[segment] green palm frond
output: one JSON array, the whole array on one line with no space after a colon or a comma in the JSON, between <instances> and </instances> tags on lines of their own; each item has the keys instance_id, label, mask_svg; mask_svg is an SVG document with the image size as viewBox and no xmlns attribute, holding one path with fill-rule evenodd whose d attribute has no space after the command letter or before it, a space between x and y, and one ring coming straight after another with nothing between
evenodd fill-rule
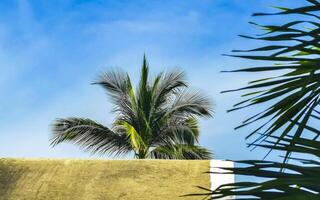
<instances>
[{"instance_id":1,"label":"green palm frond","mask_svg":"<svg viewBox=\"0 0 320 200\"><path fill-rule=\"evenodd\" d=\"M237 199L285 200L315 200L319 199L320 195L320 142L304 138L299 138L296 142L296 146L290 145L290 141L294 138L290 137L285 139L286 143L278 143L276 144L272 141L270 145L260 145L261 147L269 149L276 149L280 151L289 151L301 154L302 152L303 156L291 158L296 164L292 164L270 161L253 160L237 161L237 164L244 167L228 168L222 168L233 174L246 176L249 181L222 185L214 191L208 191L201 195L207 196L208 199L231 198L237 197ZM258 177L263 180L260 182L254 182L250 181L251 177Z\"/></svg>"},{"instance_id":2,"label":"green palm frond","mask_svg":"<svg viewBox=\"0 0 320 200\"><path fill-rule=\"evenodd\" d=\"M116 102L129 94L131 89L132 88L130 79L127 73L124 72L120 70L114 70L107 72L100 75L97 81L92 84L97 84L102 86L107 92L114 102Z\"/></svg>"},{"instance_id":3,"label":"green palm frond","mask_svg":"<svg viewBox=\"0 0 320 200\"><path fill-rule=\"evenodd\" d=\"M125 121L117 121L115 124L116 128L115 128L117 131L126 133L130 139L130 142L134 151L137 153L138 153L140 149L146 149L147 147L140 135L137 131L132 125Z\"/></svg>"},{"instance_id":4,"label":"green palm frond","mask_svg":"<svg viewBox=\"0 0 320 200\"><path fill-rule=\"evenodd\" d=\"M191 131L193 135L196 140L198 141L200 133L199 126L199 124L197 118L193 117L190 117L186 119L186 126L190 129L190 133Z\"/></svg>"},{"instance_id":5,"label":"green palm frond","mask_svg":"<svg viewBox=\"0 0 320 200\"><path fill-rule=\"evenodd\" d=\"M182 90L182 89L187 87L188 85L185 79L185 75L184 72L176 70L176 71L169 72L165 73L160 73L160 74L155 80L152 91L154 104L154 108L157 109L161 108L161 106L166 106L164 105L168 103L168 99L170 99L175 96L174 95Z\"/></svg>"},{"instance_id":6,"label":"green palm frond","mask_svg":"<svg viewBox=\"0 0 320 200\"><path fill-rule=\"evenodd\" d=\"M150 103L152 100L152 94L150 86L148 81L149 73L149 68L148 63L145 56L144 55L143 62L143 63L141 71L141 75L138 89L137 94L137 100L139 108L142 110L141 114L143 114L146 119L148 119L150 115L151 108L151 104Z\"/></svg>"},{"instance_id":7,"label":"green palm frond","mask_svg":"<svg viewBox=\"0 0 320 200\"><path fill-rule=\"evenodd\" d=\"M251 143L252 146L285 153L284 162L257 160L236 161L236 168L222 168L229 173L246 177L247 181L225 184L213 191L207 188L202 188L207 199L238 199L285 200L316 200L320 198L320 146L318 124L320 119L318 110L320 101L320 64L320 43L320 19L318 15L320 8L320 3L316 0L306 0L308 5L297 8L279 8L280 12L273 14L258 13L254 16L273 15L289 15L294 14L301 19L295 22L288 17L289 22L281 25L260 25L253 23L267 32L256 37L243 36L250 39L260 40L274 44L246 51L234 51L246 53L232 56L258 61L272 61L274 65L244 68L232 72L258 72L263 73L268 72L281 73L277 76L264 78L250 82L249 86L231 91L249 90L249 92L243 95L247 99L235 105L233 110L242 109L248 107L265 105L266 108L246 120L238 128L259 122L263 124L249 134L247 138L257 135L256 140ZM253 176L257 182L253 181Z\"/></svg>"},{"instance_id":8,"label":"green palm frond","mask_svg":"<svg viewBox=\"0 0 320 200\"><path fill-rule=\"evenodd\" d=\"M178 116L176 115L181 115L183 116L187 114L190 116L196 116L211 117L212 115L212 103L210 99L206 96L202 94L198 91L182 90L176 97L170 108L167 113L167 115L171 116L172 115Z\"/></svg>"},{"instance_id":9,"label":"green palm frond","mask_svg":"<svg viewBox=\"0 0 320 200\"><path fill-rule=\"evenodd\" d=\"M244 121L236 128L240 128L252 124L262 123L258 127L248 134L247 138L252 139L251 147L264 142L273 136L279 136L274 145L280 142L289 135L294 135L290 145L294 145L295 140L303 136L304 128L320 115L318 111L320 100L320 49L320 18L314 13L320 11L318 0L308 1L307 6L296 8L281 8L280 12L271 15L296 15L300 20L292 20L281 25L261 25L253 23L265 30L264 34L255 37L247 36L241 36L243 37L264 42L273 43L269 45L249 50L235 51L241 53L231 56L257 61L273 63L272 65L244 68L230 72L244 72L263 73L270 72L277 73L278 75L257 80L251 81L248 86L233 90L226 91L224 92L237 91L250 91L242 96L247 99L236 104L230 111L242 109L249 107L265 106L264 109L259 109L260 111ZM319 138L319 132L314 132L312 137ZM270 15L268 14L259 13L254 16ZM291 152L287 152L285 158L286 160ZM280 134L279 130L284 130Z\"/></svg>"},{"instance_id":10,"label":"green palm frond","mask_svg":"<svg viewBox=\"0 0 320 200\"><path fill-rule=\"evenodd\" d=\"M64 142L68 142L77 143L85 149L94 153L98 153L105 154L105 153L117 155L121 155L126 154L132 150L129 137L127 135L114 133L113 131L102 125L94 121L89 119L77 118L69 118L65 119L58 119L54 122L52 132L53 130L53 134L51 140L52 147Z\"/></svg>"},{"instance_id":11,"label":"green palm frond","mask_svg":"<svg viewBox=\"0 0 320 200\"><path fill-rule=\"evenodd\" d=\"M174 143L187 144L193 145L194 144L198 144L199 140L199 127L197 119L194 117L190 117L186 119L182 119L178 117L173 117L168 120L167 125L163 127L165 129L162 129L160 134L157 135L158 140L154 140L154 143L159 144L164 144L169 141L174 141Z\"/></svg>"},{"instance_id":12,"label":"green palm frond","mask_svg":"<svg viewBox=\"0 0 320 200\"><path fill-rule=\"evenodd\" d=\"M131 123L136 123L134 120L134 116L137 115L137 104L135 95L131 80L128 74L120 70L115 71L111 70L111 71L104 73L100 75L97 81L92 84L97 84L101 86L105 89L113 104L113 112L118 113L120 118L123 120L127 120Z\"/></svg>"}]
</instances>

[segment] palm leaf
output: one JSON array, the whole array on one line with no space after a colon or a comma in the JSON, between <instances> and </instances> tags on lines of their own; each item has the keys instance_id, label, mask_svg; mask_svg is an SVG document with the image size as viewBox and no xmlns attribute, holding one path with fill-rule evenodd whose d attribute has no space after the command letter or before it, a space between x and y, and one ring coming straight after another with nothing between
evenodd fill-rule
<instances>
[{"instance_id":1,"label":"palm leaf","mask_svg":"<svg viewBox=\"0 0 320 200\"><path fill-rule=\"evenodd\" d=\"M320 193L320 142L311 140L306 138L300 138L296 140L296 146L291 146L290 141L294 138L291 137L283 139L288 143L278 143L270 142L270 145L258 145L263 148L272 149L288 152L303 153L303 158L291 158L295 163L293 164L270 161L252 160L236 161L240 167L232 168L222 168L230 173L247 177L248 181L234 183L222 185L214 191L208 192L207 190L201 195L207 197L207 199L218 199L220 198L233 199L236 195L237 199L241 199L282 200L282 199L289 200L309 199L314 200L319 199ZM252 182L250 177L259 177L261 182ZM195 194L191 194L192 197Z\"/></svg>"},{"instance_id":2,"label":"palm leaf","mask_svg":"<svg viewBox=\"0 0 320 200\"><path fill-rule=\"evenodd\" d=\"M155 137L158 139L155 139L153 144L165 144L169 141L174 141L174 143L187 144L191 145L196 144L198 144L199 140L199 127L197 119L194 117L190 117L186 119L184 118L182 119L178 117L172 117L167 122L166 126L163 126L163 128Z\"/></svg>"},{"instance_id":3,"label":"palm leaf","mask_svg":"<svg viewBox=\"0 0 320 200\"><path fill-rule=\"evenodd\" d=\"M249 92L241 96L248 98L233 106L229 111L233 111L250 107L265 106L264 109L259 109L260 111L244 121L236 128L241 128L253 124L262 123L247 136L247 139L251 139L251 146L266 142L270 137L281 134L275 145L280 142L289 135L294 135L291 145L294 145L296 139L300 138L308 124L312 123L312 117L319 106L320 92L320 69L319 65L320 59L320 53L319 49L320 43L320 19L314 13L320 10L318 1L307 1L308 5L297 8L280 8L281 11L272 15L290 15L294 14L300 16L300 20L292 21L287 22L281 25L262 25L251 23L265 29L265 33L256 37L248 36L242 36L254 40L271 42L272 44L249 50L243 51L234 51L243 54L230 55L232 56L247 59L254 61L269 61L275 64L271 66L248 67L241 69L228 72L249 72L258 73L272 71L280 72L278 76L251 81L248 86L233 90L224 91L226 92L243 91L248 90ZM291 152L286 152L285 161L289 156ZM259 13L254 16L271 15ZM303 124L297 128L292 124ZM318 133L313 132L314 137L318 137ZM278 132L281 130L286 130L281 133ZM261 136L256 134L261 132ZM309 26L308 30L305 26Z\"/></svg>"},{"instance_id":4,"label":"palm leaf","mask_svg":"<svg viewBox=\"0 0 320 200\"><path fill-rule=\"evenodd\" d=\"M180 93L179 93L166 114L166 116L176 115L183 115L187 113L189 115L197 116L210 117L212 116L212 112L211 107L212 109L212 104L211 100L207 96L203 95L198 91L192 91L188 90L188 91L185 90Z\"/></svg>"},{"instance_id":5,"label":"palm leaf","mask_svg":"<svg viewBox=\"0 0 320 200\"><path fill-rule=\"evenodd\" d=\"M154 105L154 109L158 109L166 103L168 103L168 99L174 95L182 89L187 87L187 83L185 80L185 75L183 72L179 71L171 71L173 72L161 73L155 80L152 90Z\"/></svg>"},{"instance_id":6,"label":"palm leaf","mask_svg":"<svg viewBox=\"0 0 320 200\"><path fill-rule=\"evenodd\" d=\"M117 131L126 133L130 138L130 142L132 146L132 147L136 153L137 154L139 154L139 151L141 151L141 149L147 149L147 147L143 140L137 131L132 125L125 121L117 121L115 124L116 127L115 128Z\"/></svg>"},{"instance_id":7,"label":"palm leaf","mask_svg":"<svg viewBox=\"0 0 320 200\"><path fill-rule=\"evenodd\" d=\"M250 39L274 42L274 44L246 51L235 51L244 53L260 52L259 55L234 55L238 57L258 61L269 61L274 62L275 66L268 66L245 68L232 72L249 72L284 71L279 76L252 81L248 86L232 91L252 90L244 95L247 99L235 105L233 110L241 109L252 106L267 105L265 109L245 120L239 127L243 127L253 123L263 122L260 126L248 135L248 137L258 136L251 144L252 146L285 153L284 162L257 160L249 160L237 161L237 168L221 168L230 173L246 177L248 181L226 184L209 193L207 188L202 195L210 199L218 199L222 198L231 199L251 199L274 200L315 200L320 198L320 145L318 128L315 126L320 118L317 109L320 102L319 64L320 18L314 13L320 11L319 2L315 0L306 0L308 5L297 8L279 8L280 12L271 14L259 13L254 16L269 15L284 15L295 14L302 19L298 21L292 21L279 26L268 25L264 26L258 25L268 32L257 37L245 37ZM312 28L304 29L303 25L312 25ZM259 178L257 182L252 182L252 177ZM283 41L290 41L289 44Z\"/></svg>"},{"instance_id":8,"label":"palm leaf","mask_svg":"<svg viewBox=\"0 0 320 200\"><path fill-rule=\"evenodd\" d=\"M93 153L99 153L103 154L106 153L118 155L122 155L128 153L131 149L130 141L128 136L124 134L116 134L111 130L104 126L94 121L89 119L77 118L68 118L66 119L58 119L54 122L53 127L53 133L51 139L51 145L54 146L63 142L71 142L76 143L83 147L84 149L92 152Z\"/></svg>"}]
</instances>

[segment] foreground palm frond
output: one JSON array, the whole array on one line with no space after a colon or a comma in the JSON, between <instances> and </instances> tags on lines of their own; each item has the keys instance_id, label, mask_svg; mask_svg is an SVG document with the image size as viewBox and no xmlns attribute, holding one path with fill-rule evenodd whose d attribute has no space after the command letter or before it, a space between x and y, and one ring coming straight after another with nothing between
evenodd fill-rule
<instances>
[{"instance_id":1,"label":"foreground palm frond","mask_svg":"<svg viewBox=\"0 0 320 200\"><path fill-rule=\"evenodd\" d=\"M320 142L304 138L300 138L296 140L296 146L291 146L290 142L293 138L286 138L283 140L287 143L278 143L276 146L272 141L270 145L259 145L262 147L276 149L282 151L289 151L298 153L302 156L290 159L296 163L293 164L269 161L253 160L237 161L238 164L245 167L227 168L223 168L233 174L247 176L249 180L248 182L241 182L223 185L218 188L214 191L207 190L208 192L202 195L207 196L208 199L218 199L222 197L233 199L235 197L239 199L284 200L318 200L320 196ZM250 181L251 177L257 177L262 178L263 182L256 182Z\"/></svg>"},{"instance_id":2,"label":"foreground palm frond","mask_svg":"<svg viewBox=\"0 0 320 200\"><path fill-rule=\"evenodd\" d=\"M257 37L244 37L257 40L268 41L274 44L251 50L235 52L255 52L255 55L235 55L233 56L259 61L271 61L275 65L240 69L232 72L283 72L279 75L252 81L249 86L231 91L252 90L248 93L243 95L247 99L235 105L234 110L242 109L250 106L267 105L265 109L246 120L238 128L260 121L262 125L249 134L247 138L257 135L251 146L264 148L276 151L285 152L284 161L280 162L259 160L251 160L237 161L239 167L231 168L223 168L230 173L246 177L248 181L222 185L214 191L204 188L206 194L196 194L205 196L209 199L219 199L223 197L227 199L235 199L287 200L320 200L320 146L318 125L320 118L318 109L320 101L320 19L318 15L320 10L320 3L316 0L306 0L308 5L293 9L277 7L282 11L274 14L259 13L254 16L275 15L288 15L295 14L302 19L298 21L291 21L281 25L274 25L260 26L268 32Z\"/></svg>"},{"instance_id":3,"label":"foreground palm frond","mask_svg":"<svg viewBox=\"0 0 320 200\"><path fill-rule=\"evenodd\" d=\"M113 112L117 115L112 127L108 128L90 119L75 118L59 119L54 122L53 126L52 145L54 146L63 142L73 142L94 153L122 155L133 152L136 158L177 159L209 159L213 155L206 149L199 146L198 142L199 134L198 117L212 117L211 103L210 99L197 91L188 90L184 73L179 71L174 71L166 73L161 73L152 81L149 80L149 68L146 58L144 57L141 73L140 81L136 91L133 88L132 83L128 74L122 71L112 71L102 74L94 84L98 84L104 88L109 96L114 106Z\"/></svg>"},{"instance_id":4,"label":"foreground palm frond","mask_svg":"<svg viewBox=\"0 0 320 200\"><path fill-rule=\"evenodd\" d=\"M248 36L241 36L249 39L258 40L269 45L254 49L242 51L233 51L247 54L238 54L233 56L265 63L274 63L269 65L239 69L231 72L247 72L275 74L275 75L250 82L249 86L229 91L238 91L246 90L250 91L242 96L248 98L237 104L230 111L261 105L265 106L265 108L244 121L237 129L257 122L262 123L246 137L253 139L250 146L254 146L262 143L274 136L279 136L273 145L278 144L289 135L293 135L291 143L293 146L297 138L303 137L303 130L315 119L320 119L320 113L317 109L319 108L320 98L320 16L318 15L320 10L320 3L316 0L306 0L306 5L298 8L283 8L277 7L281 12L271 14L261 13L254 14L254 16L279 15L286 16L289 21L280 25L261 25L254 23L253 24L260 27L265 31L264 34L254 37ZM310 129L313 139L318 140L320 133L317 129ZM295 20L290 20L291 14L296 16ZM287 152L285 158L289 158L290 152Z\"/></svg>"}]
</instances>

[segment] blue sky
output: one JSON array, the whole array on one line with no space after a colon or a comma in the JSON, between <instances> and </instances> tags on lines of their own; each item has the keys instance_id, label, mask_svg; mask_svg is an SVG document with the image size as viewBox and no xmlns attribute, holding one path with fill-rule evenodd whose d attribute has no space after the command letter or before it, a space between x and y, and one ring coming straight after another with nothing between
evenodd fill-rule
<instances>
[{"instance_id":1,"label":"blue sky","mask_svg":"<svg viewBox=\"0 0 320 200\"><path fill-rule=\"evenodd\" d=\"M237 37L238 34L254 34L259 31L246 22L256 20L265 23L276 23L270 19L255 19L251 17L252 12L272 11L271 5L297 5L303 3L303 0L284 0L280 2L275 0L229 0L177 1L173 0L145 1L60 0L47 1L29 0L1 0L0 5L0 128L0 157L97 158L81 150L73 144L64 144L52 149L49 144L50 125L55 118L73 116L91 118L108 125L112 122L111 105L101 88L90 85L100 72L115 67L121 67L130 73L135 81L138 76L143 54L147 55L153 73L174 68L180 68L186 72L191 86L209 94L215 102L215 115L213 119L201 121L201 144L212 150L218 159L243 159L262 158L265 152L259 150L250 152L246 147L244 138L250 129L234 131L233 128L252 113L254 109L226 114L226 110L239 100L239 94L219 94L222 90L236 88L245 84L257 75L223 74L219 71L254 65L248 61L221 56L224 53L228 53L233 49L246 49L257 46L256 42Z\"/></svg>"}]
</instances>

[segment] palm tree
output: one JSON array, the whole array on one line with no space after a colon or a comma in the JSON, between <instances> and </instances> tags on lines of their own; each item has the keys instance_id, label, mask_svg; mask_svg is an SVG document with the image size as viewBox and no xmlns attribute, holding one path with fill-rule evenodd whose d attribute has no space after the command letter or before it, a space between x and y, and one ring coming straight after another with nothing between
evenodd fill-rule
<instances>
[{"instance_id":1,"label":"palm tree","mask_svg":"<svg viewBox=\"0 0 320 200\"><path fill-rule=\"evenodd\" d=\"M53 125L52 146L68 141L79 144L85 149L94 153L109 154L116 156L124 155L133 152L135 157L139 159L151 158L158 159L210 159L212 154L206 149L199 145L199 132L198 117L212 117L212 105L210 99L196 91L189 90L186 82L184 73L179 71L165 72L158 74L151 82L149 79L149 67L145 56L144 58L141 73L140 81L135 93L128 74L121 71L110 71L102 74L94 84L102 86L106 91L114 106L113 112L117 115L111 128L109 128L91 119L79 118L75 118L57 119Z\"/></svg>"}]
</instances>

